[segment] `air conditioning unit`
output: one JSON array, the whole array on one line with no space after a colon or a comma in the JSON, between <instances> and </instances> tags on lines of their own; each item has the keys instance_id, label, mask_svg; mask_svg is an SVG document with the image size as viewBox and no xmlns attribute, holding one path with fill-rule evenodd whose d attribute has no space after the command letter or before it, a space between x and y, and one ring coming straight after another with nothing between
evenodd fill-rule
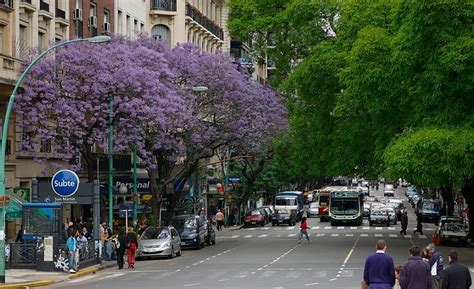
<instances>
[{"instance_id":1,"label":"air conditioning unit","mask_svg":"<svg viewBox=\"0 0 474 289\"><path fill-rule=\"evenodd\" d=\"M82 9L78 8L76 8L74 12L74 20L82 20Z\"/></svg>"},{"instance_id":2,"label":"air conditioning unit","mask_svg":"<svg viewBox=\"0 0 474 289\"><path fill-rule=\"evenodd\" d=\"M93 27L97 27L97 17L95 16L90 16L89 21L89 26Z\"/></svg>"},{"instance_id":3,"label":"air conditioning unit","mask_svg":"<svg viewBox=\"0 0 474 289\"><path fill-rule=\"evenodd\" d=\"M110 23L106 22L104 22L104 32L110 32Z\"/></svg>"}]
</instances>

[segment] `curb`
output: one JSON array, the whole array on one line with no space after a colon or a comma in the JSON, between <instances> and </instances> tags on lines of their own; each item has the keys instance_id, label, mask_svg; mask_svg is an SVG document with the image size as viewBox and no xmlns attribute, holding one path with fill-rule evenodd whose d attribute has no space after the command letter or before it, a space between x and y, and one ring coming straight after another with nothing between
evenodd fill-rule
<instances>
[{"instance_id":1,"label":"curb","mask_svg":"<svg viewBox=\"0 0 474 289\"><path fill-rule=\"evenodd\" d=\"M31 287L38 287L50 285L57 283L53 280L39 280L41 281L36 281L21 283L14 284L8 285L4 285L0 286L0 288L5 289L23 289Z\"/></svg>"},{"instance_id":2,"label":"curb","mask_svg":"<svg viewBox=\"0 0 474 289\"><path fill-rule=\"evenodd\" d=\"M51 285L64 282L85 276L87 275L94 274L99 271L114 267L117 265L111 262L111 264L100 266L95 266L85 269L74 274L72 274L61 280L49 280L51 279L37 281L33 281L21 283L17 283L8 285L1 285L0 288L3 289L23 289L33 287L38 287Z\"/></svg>"}]
</instances>

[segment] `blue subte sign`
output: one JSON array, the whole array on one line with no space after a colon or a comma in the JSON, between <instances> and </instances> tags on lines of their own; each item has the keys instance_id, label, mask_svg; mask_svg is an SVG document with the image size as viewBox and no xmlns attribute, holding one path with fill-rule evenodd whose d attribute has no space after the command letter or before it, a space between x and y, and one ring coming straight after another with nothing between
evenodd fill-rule
<instances>
[{"instance_id":1,"label":"blue subte sign","mask_svg":"<svg viewBox=\"0 0 474 289\"><path fill-rule=\"evenodd\" d=\"M65 169L59 171L55 173L51 181L51 185L52 189L58 196L63 197L69 197L75 194L79 187L79 178L76 173L70 170Z\"/></svg>"}]
</instances>

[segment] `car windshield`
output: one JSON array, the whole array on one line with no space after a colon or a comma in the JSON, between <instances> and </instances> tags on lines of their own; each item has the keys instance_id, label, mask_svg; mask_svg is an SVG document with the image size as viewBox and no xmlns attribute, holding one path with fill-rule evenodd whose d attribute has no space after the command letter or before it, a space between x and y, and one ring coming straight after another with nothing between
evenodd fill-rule
<instances>
[{"instance_id":1,"label":"car windshield","mask_svg":"<svg viewBox=\"0 0 474 289\"><path fill-rule=\"evenodd\" d=\"M387 212L382 210L372 210L371 214L377 216L383 216L387 215Z\"/></svg>"},{"instance_id":2,"label":"car windshield","mask_svg":"<svg viewBox=\"0 0 474 289\"><path fill-rule=\"evenodd\" d=\"M320 201L319 199L320 204L327 204L329 200L329 196L320 196Z\"/></svg>"},{"instance_id":3,"label":"car windshield","mask_svg":"<svg viewBox=\"0 0 474 289\"><path fill-rule=\"evenodd\" d=\"M423 209L428 210L437 210L439 208L438 204L429 202L428 203L424 203L423 205Z\"/></svg>"},{"instance_id":4,"label":"car windshield","mask_svg":"<svg viewBox=\"0 0 474 289\"><path fill-rule=\"evenodd\" d=\"M142 239L146 240L155 239L166 239L169 235L169 233L168 229L165 228L149 227L143 234L141 238Z\"/></svg>"},{"instance_id":5,"label":"car windshield","mask_svg":"<svg viewBox=\"0 0 474 289\"><path fill-rule=\"evenodd\" d=\"M173 226L180 232L184 231L185 230L193 230L197 228L197 223L195 218L178 218L173 220Z\"/></svg>"},{"instance_id":6,"label":"car windshield","mask_svg":"<svg viewBox=\"0 0 474 289\"><path fill-rule=\"evenodd\" d=\"M276 205L281 206L295 206L296 204L296 198L276 197Z\"/></svg>"}]
</instances>

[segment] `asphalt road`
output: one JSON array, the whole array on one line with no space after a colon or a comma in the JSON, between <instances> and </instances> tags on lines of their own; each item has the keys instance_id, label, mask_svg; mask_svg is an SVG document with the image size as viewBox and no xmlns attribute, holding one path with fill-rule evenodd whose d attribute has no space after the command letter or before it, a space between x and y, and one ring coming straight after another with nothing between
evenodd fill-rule
<instances>
[{"instance_id":1,"label":"asphalt road","mask_svg":"<svg viewBox=\"0 0 474 289\"><path fill-rule=\"evenodd\" d=\"M310 218L309 223L312 242L297 244L298 227L273 227L269 226L218 233L217 244L200 250L183 250L183 256L171 260L167 259L139 261L133 270L123 270L111 269L56 285L49 288L112 288L116 289L147 288L267 288L271 289L296 288L322 288L341 289L360 288L365 257L374 251L375 242L379 239L385 239L389 245L387 253L394 257L396 265L405 263L408 257L408 249L413 245L427 246L435 229L433 224L424 224L424 236L412 235L416 222L413 210L409 208L409 234L405 237L399 235L399 225L388 227L369 227L367 223L358 227L343 226L333 227L328 223L320 223L318 218ZM456 248L460 254L461 261L474 270L474 248ZM446 259L451 247L439 247ZM403 189L397 189L397 196L403 196ZM370 192L374 195L381 195L381 192Z\"/></svg>"}]
</instances>

